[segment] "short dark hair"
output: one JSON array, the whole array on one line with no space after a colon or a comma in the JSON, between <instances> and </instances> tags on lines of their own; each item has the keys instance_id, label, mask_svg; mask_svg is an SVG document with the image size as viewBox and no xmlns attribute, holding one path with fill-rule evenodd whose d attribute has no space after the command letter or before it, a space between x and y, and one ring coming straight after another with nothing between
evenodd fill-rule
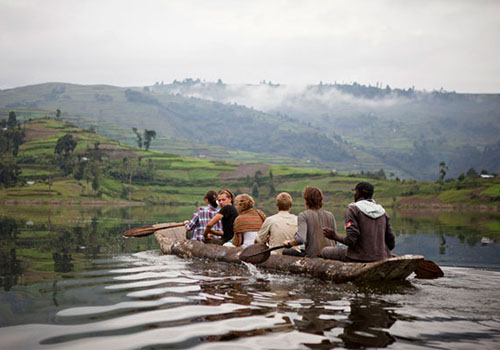
<instances>
[{"instance_id":1,"label":"short dark hair","mask_svg":"<svg viewBox=\"0 0 500 350\"><path fill-rule=\"evenodd\" d=\"M212 207L217 208L218 205L217 200L217 192L213 190L209 190L205 195L204 199L208 200L209 203Z\"/></svg>"},{"instance_id":2,"label":"short dark hair","mask_svg":"<svg viewBox=\"0 0 500 350\"><path fill-rule=\"evenodd\" d=\"M355 190L359 191L362 196L366 198L372 198L372 197L374 193L374 186L371 184L367 182L361 182L356 185Z\"/></svg>"},{"instance_id":3,"label":"short dark hair","mask_svg":"<svg viewBox=\"0 0 500 350\"><path fill-rule=\"evenodd\" d=\"M320 189L316 187L308 186L304 189L303 193L303 197L305 200L307 208L312 209L318 209L322 208L323 204L323 195Z\"/></svg>"}]
</instances>

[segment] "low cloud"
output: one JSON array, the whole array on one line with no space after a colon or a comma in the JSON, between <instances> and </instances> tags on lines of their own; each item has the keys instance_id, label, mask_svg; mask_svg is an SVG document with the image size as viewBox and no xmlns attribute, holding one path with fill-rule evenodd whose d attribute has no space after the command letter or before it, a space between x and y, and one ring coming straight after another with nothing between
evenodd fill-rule
<instances>
[{"instance_id":1,"label":"low cloud","mask_svg":"<svg viewBox=\"0 0 500 350\"><path fill-rule=\"evenodd\" d=\"M408 99L393 93L386 94L380 97L370 98L358 97L342 91L334 86L328 85L301 86L297 85L281 85L269 83L262 83L258 85L240 84L219 85L214 83L197 82L193 84L170 85L167 91L171 94L179 94L186 97L193 97L228 104L234 103L266 112L275 112L293 109L307 109L307 105L321 106L328 108L334 107L340 104L359 105L366 107L389 107L408 102Z\"/></svg>"}]
</instances>

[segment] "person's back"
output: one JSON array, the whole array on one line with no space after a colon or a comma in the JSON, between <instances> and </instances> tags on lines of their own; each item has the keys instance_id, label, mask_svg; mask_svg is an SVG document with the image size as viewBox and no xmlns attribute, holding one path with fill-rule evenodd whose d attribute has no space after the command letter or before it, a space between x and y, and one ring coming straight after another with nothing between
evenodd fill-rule
<instances>
[{"instance_id":1,"label":"person's back","mask_svg":"<svg viewBox=\"0 0 500 350\"><path fill-rule=\"evenodd\" d=\"M394 237L391 230L389 217L383 208L372 200L361 200L349 205L346 211L346 220L347 246L346 256L351 259L362 261L375 261L390 258L391 256L390 249L394 249Z\"/></svg>"},{"instance_id":2,"label":"person's back","mask_svg":"<svg viewBox=\"0 0 500 350\"><path fill-rule=\"evenodd\" d=\"M303 192L303 197L305 204L306 210L298 214L298 228L293 240L283 241L283 245L290 247L304 244L306 249L298 254L294 249L285 249L282 254L287 255L305 256L313 258L319 257L323 248L330 246L334 246L335 242L324 237L323 232L323 228L327 227L336 233L336 224L334 216L331 212L322 209L323 203L323 195L320 189L315 187L307 186Z\"/></svg>"},{"instance_id":3,"label":"person's back","mask_svg":"<svg viewBox=\"0 0 500 350\"><path fill-rule=\"evenodd\" d=\"M373 185L363 182L357 184L354 196L355 202L350 204L347 208L345 222L346 232L346 236L343 237L325 227L324 231L324 235L346 245L348 249L336 248L324 248L321 254L324 258L337 260L370 262L390 258L391 256L390 250L394 249L395 243L395 239L390 224L390 220L384 209L381 205L376 204L372 197L374 190Z\"/></svg>"},{"instance_id":4,"label":"person's back","mask_svg":"<svg viewBox=\"0 0 500 350\"><path fill-rule=\"evenodd\" d=\"M294 235L297 231L297 216L289 213L292 205L292 197L286 191L281 193L276 196L276 205L279 210L277 214L267 217L259 231L255 240L256 243L264 243L268 242L270 248L281 245L283 241L293 239ZM282 254L282 249L271 251L271 254Z\"/></svg>"},{"instance_id":5,"label":"person's back","mask_svg":"<svg viewBox=\"0 0 500 350\"><path fill-rule=\"evenodd\" d=\"M241 246L246 247L253 244L258 232L267 216L260 210L254 208L254 201L252 197L247 194L241 194L235 197L235 204L239 214L234 221L234 235L232 241L232 246Z\"/></svg>"},{"instance_id":6,"label":"person's back","mask_svg":"<svg viewBox=\"0 0 500 350\"><path fill-rule=\"evenodd\" d=\"M207 205L206 206L197 208L189 220L184 221L185 228L187 232L192 232L191 240L197 240L202 241L204 231L209 221L218 213L219 209L217 209L217 192L211 190L206 193L204 200ZM218 223L214 225L214 229L218 230L222 230L222 225Z\"/></svg>"},{"instance_id":7,"label":"person's back","mask_svg":"<svg viewBox=\"0 0 500 350\"><path fill-rule=\"evenodd\" d=\"M324 227L336 227L336 223L332 213L323 209L308 209L298 214L298 230L297 234L303 236L305 232L305 256L310 257L318 257L325 246L333 246L336 244L329 240L325 239L322 232Z\"/></svg>"}]
</instances>

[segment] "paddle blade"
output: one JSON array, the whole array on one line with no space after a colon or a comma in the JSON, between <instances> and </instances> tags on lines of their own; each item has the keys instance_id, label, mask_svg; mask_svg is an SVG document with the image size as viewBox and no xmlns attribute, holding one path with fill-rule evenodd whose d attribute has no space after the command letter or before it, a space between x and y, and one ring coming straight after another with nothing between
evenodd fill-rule
<instances>
[{"instance_id":1,"label":"paddle blade","mask_svg":"<svg viewBox=\"0 0 500 350\"><path fill-rule=\"evenodd\" d=\"M262 243L258 243L249 246L242 251L239 256L239 259L242 261L254 264L258 264L264 262L270 257L270 253L269 249L267 245Z\"/></svg>"},{"instance_id":2,"label":"paddle blade","mask_svg":"<svg viewBox=\"0 0 500 350\"><path fill-rule=\"evenodd\" d=\"M163 224L158 224L130 229L124 232L122 236L129 237L141 237L146 236L152 234L156 231L162 229L184 226L184 224L182 223L161 223Z\"/></svg>"},{"instance_id":3,"label":"paddle blade","mask_svg":"<svg viewBox=\"0 0 500 350\"><path fill-rule=\"evenodd\" d=\"M445 276L444 275L444 273L438 265L431 261L423 260L417 265L417 266L415 270L416 278L423 279L433 279L437 278Z\"/></svg>"},{"instance_id":4,"label":"paddle blade","mask_svg":"<svg viewBox=\"0 0 500 350\"><path fill-rule=\"evenodd\" d=\"M140 237L149 235L155 232L155 231L154 227L150 226L146 227L143 227L130 229L124 232L123 235L123 236L128 237Z\"/></svg>"}]
</instances>

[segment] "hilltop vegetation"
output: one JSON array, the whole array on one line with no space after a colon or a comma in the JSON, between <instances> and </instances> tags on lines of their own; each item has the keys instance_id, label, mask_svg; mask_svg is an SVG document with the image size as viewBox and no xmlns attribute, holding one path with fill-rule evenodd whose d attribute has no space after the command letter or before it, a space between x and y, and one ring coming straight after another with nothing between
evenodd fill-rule
<instances>
[{"instance_id":1,"label":"hilltop vegetation","mask_svg":"<svg viewBox=\"0 0 500 350\"><path fill-rule=\"evenodd\" d=\"M43 84L4 91L0 92L0 105L8 110L15 109L21 115L25 110L28 115L33 109L54 110L59 109L63 111L65 119L85 128L92 126L102 134L120 141L134 144L134 134L131 128L142 127L157 131L158 136L155 142L155 149L179 153L177 139L187 148L182 154L187 155L197 155L208 152L211 158L226 159L230 149L249 152L266 153L270 161L275 156L300 159L304 162L309 159L321 162L332 162L346 158L347 154L342 144L313 128L287 121L279 117L241 106L224 104L188 97L155 94L148 89L135 90L108 86L83 86L68 84ZM221 149L210 150L210 146L223 146L223 156L217 156Z\"/></svg>"},{"instance_id":2,"label":"hilltop vegetation","mask_svg":"<svg viewBox=\"0 0 500 350\"><path fill-rule=\"evenodd\" d=\"M64 118L83 128L93 128L105 136L133 145L136 138L131 128L142 128L157 131L153 149L188 156L205 156L210 159L295 165L357 172L383 170L399 177L434 180L439 176L438 164L444 160L449 167L448 176L455 177L470 167L500 173L500 95L476 94L460 94L444 91L424 92L413 89L392 89L387 86L365 86L358 84L320 84L298 89L270 83L255 85L230 85L222 83L207 83L186 78L186 81L135 88L124 88L100 85L93 86L53 83L30 86L0 91L0 113L6 115L12 109L25 119L36 117L39 111L60 109Z\"/></svg>"},{"instance_id":3,"label":"hilltop vegetation","mask_svg":"<svg viewBox=\"0 0 500 350\"><path fill-rule=\"evenodd\" d=\"M228 85L220 83L210 83L188 80L165 85L157 84L153 88L157 94L178 94L182 96L194 96L224 103L236 103L253 107L297 123L305 123L342 144L349 155L348 164L339 159L336 166L354 170L373 170L383 168L401 175L421 179L436 179L438 175L437 163L444 161L450 166L449 175L455 177L468 168L484 169L490 172L500 172L500 94L460 94L441 90L429 92L418 91L413 88L405 89L392 89L388 86L369 86L358 84L325 84L311 85L300 89L263 82L258 85Z\"/></svg>"},{"instance_id":4,"label":"hilltop vegetation","mask_svg":"<svg viewBox=\"0 0 500 350\"><path fill-rule=\"evenodd\" d=\"M323 170L254 163L248 164L185 157L149 150L145 150L115 141L97 134L93 129L81 129L66 121L43 118L28 121L14 126L25 135L16 155L2 153L2 162L8 158L19 169L13 182L0 184L0 202L7 204L101 204L140 205L144 204L201 205L204 193L210 189L230 188L237 193L247 192L255 197L259 206L273 212L275 194L282 191L291 192L300 207L301 191L308 185L318 186L324 191L328 207L343 207L352 200L352 187L361 180L375 183L377 200L386 206L422 206L445 205L465 206L496 205L500 199L500 183L498 179L481 179L476 176L465 177L461 181L429 182L386 180L376 173L352 174L339 174Z\"/></svg>"}]
</instances>

